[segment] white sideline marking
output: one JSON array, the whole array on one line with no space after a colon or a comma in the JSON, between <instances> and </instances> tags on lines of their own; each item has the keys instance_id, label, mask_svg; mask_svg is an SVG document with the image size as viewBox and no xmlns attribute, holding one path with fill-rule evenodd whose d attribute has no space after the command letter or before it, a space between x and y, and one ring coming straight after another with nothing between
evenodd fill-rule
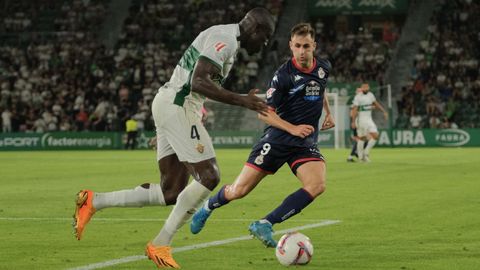
<instances>
[{"instance_id":1,"label":"white sideline marking","mask_svg":"<svg viewBox=\"0 0 480 270\"><path fill-rule=\"evenodd\" d=\"M142 260L148 258L144 255L135 255L107 261L87 265L73 268L66 269L69 270L90 270L97 269L120 264ZM195 249L205 248L209 247L222 245L231 243L241 241L252 239L252 235L247 235L249 236L245 236L215 241L198 244L176 248L173 249L173 253L183 252ZM325 220L325 221L318 223L295 227L287 229L274 232L274 235L283 234L288 232L308 229L336 224L342 222L339 220Z\"/></svg>"},{"instance_id":2,"label":"white sideline marking","mask_svg":"<svg viewBox=\"0 0 480 270\"><path fill-rule=\"evenodd\" d=\"M0 221L72 221L72 218L58 217L0 217ZM164 218L157 218L159 219L151 218L95 218L91 221L96 222L96 221L105 222L116 222L120 221L137 222L162 222L167 220ZM254 219L219 219L213 218L208 221L215 222L250 222ZM318 222L322 220L316 219L296 219L288 222Z\"/></svg>"}]
</instances>

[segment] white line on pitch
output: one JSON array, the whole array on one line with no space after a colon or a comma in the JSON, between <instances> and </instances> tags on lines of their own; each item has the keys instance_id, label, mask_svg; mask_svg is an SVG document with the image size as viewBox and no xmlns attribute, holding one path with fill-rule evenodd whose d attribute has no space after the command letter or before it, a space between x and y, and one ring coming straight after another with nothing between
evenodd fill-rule
<instances>
[{"instance_id":1,"label":"white line on pitch","mask_svg":"<svg viewBox=\"0 0 480 270\"><path fill-rule=\"evenodd\" d=\"M110 266L126 263L142 260L148 258L143 255L135 255L107 261L87 265L74 268L66 269L69 270L90 270L104 268ZM249 235L240 237L227 239L204 243L187 246L176 248L174 248L173 253L183 252L195 249L205 248L209 247L222 245L231 243L241 241L252 239L252 236ZM308 229L336 224L341 222L338 220L325 220L325 221L318 223L295 227L283 230L276 231L273 235L283 234L292 231L298 231Z\"/></svg>"},{"instance_id":2,"label":"white line on pitch","mask_svg":"<svg viewBox=\"0 0 480 270\"><path fill-rule=\"evenodd\" d=\"M0 217L0 221L71 221L73 218L57 217ZM97 218L97 217L92 220L95 222L99 221L100 222L117 222L121 221L132 222L161 222L167 220L163 218L154 219L156 218ZM254 218L248 219L221 219L213 218L208 221L217 222L249 222L255 219ZM322 220L316 219L296 219L289 222L318 222Z\"/></svg>"}]
</instances>

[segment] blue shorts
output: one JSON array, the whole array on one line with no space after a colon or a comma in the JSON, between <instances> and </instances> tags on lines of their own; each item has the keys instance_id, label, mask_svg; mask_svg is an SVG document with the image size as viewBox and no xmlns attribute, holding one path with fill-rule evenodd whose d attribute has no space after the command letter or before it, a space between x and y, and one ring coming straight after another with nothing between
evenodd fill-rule
<instances>
[{"instance_id":1,"label":"blue shorts","mask_svg":"<svg viewBox=\"0 0 480 270\"><path fill-rule=\"evenodd\" d=\"M288 163L293 173L296 175L297 169L303 164L310 161L325 161L324 158L316 146L308 147L301 147L278 144L274 144L269 142L259 141L253 148L247 161L246 165L260 171L262 171L268 174L274 174L284 163Z\"/></svg>"}]
</instances>

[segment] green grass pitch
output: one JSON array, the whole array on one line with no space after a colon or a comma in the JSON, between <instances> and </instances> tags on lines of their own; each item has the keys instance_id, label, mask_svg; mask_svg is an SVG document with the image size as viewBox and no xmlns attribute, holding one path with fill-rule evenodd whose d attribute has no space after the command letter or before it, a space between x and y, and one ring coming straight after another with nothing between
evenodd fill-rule
<instances>
[{"instance_id":1,"label":"green grass pitch","mask_svg":"<svg viewBox=\"0 0 480 270\"><path fill-rule=\"evenodd\" d=\"M341 220L339 224L303 230L312 240L315 250L312 263L297 269L399 269L464 269L469 270L480 269L480 148L374 149L371 156L373 162L369 164L352 164L344 162L349 150L323 150L327 163L327 191L300 214L273 228L279 230L330 220ZM156 207L121 209L106 209L96 214L88 226L81 241L74 240L71 227L71 218L74 208L74 196L82 187L100 191L110 191L134 187L145 182L159 182L158 171L154 151L52 151L48 152L0 152L0 269L67 269L143 254L145 244L158 233L172 207ZM247 227L250 222L264 216L301 185L285 166L275 175L268 177L247 197L216 211L201 234L191 235L187 223L174 238L174 248L243 236L247 235ZM207 270L218 269L285 269L276 260L273 249L265 249L258 240L248 240L176 253L174 256L183 269ZM241 170L249 150L217 150L223 183L230 183ZM102 269L155 269L154 264L146 259L107 267Z\"/></svg>"}]
</instances>

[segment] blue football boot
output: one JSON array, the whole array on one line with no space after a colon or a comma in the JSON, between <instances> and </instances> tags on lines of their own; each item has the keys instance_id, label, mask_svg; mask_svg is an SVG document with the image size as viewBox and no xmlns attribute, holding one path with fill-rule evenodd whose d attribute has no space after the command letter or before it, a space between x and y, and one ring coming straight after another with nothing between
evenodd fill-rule
<instances>
[{"instance_id":1,"label":"blue football boot","mask_svg":"<svg viewBox=\"0 0 480 270\"><path fill-rule=\"evenodd\" d=\"M193 215L192 220L190 225L190 229L193 235L194 234L198 234L203 228L204 227L207 220L211 214L213 212L208 210L203 207L202 207Z\"/></svg>"},{"instance_id":2,"label":"blue football boot","mask_svg":"<svg viewBox=\"0 0 480 270\"><path fill-rule=\"evenodd\" d=\"M269 222L261 223L260 221L256 221L249 225L249 230L252 235L258 239L262 241L263 244L267 247L276 247L277 243L273 238L273 231L272 226Z\"/></svg>"}]
</instances>

